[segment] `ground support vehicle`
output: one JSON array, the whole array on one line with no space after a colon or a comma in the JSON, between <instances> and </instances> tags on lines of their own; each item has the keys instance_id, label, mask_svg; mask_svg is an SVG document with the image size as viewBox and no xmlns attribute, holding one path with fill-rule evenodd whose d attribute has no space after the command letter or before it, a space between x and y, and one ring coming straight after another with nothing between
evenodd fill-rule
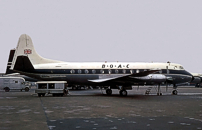
<instances>
[{"instance_id":1,"label":"ground support vehicle","mask_svg":"<svg viewBox=\"0 0 202 130\"><path fill-rule=\"evenodd\" d=\"M38 81L40 82L36 82L37 86L37 90L36 88L35 93L37 93L39 97L44 96L47 94L52 94L54 96L63 96L68 94L67 83L66 81Z\"/></svg>"},{"instance_id":2,"label":"ground support vehicle","mask_svg":"<svg viewBox=\"0 0 202 130\"><path fill-rule=\"evenodd\" d=\"M29 91L29 86L25 84L25 79L21 77L0 77L0 89L2 89L6 91L4 92L9 92L11 90L19 90L23 91L21 90Z\"/></svg>"}]
</instances>

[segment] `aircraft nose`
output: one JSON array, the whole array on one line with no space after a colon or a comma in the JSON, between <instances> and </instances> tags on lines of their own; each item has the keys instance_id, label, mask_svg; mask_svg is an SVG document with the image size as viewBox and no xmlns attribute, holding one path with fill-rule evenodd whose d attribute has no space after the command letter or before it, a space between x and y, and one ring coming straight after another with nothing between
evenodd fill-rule
<instances>
[{"instance_id":1,"label":"aircraft nose","mask_svg":"<svg viewBox=\"0 0 202 130\"><path fill-rule=\"evenodd\" d=\"M187 71L186 70L187 75L191 76L192 78L193 76L193 75Z\"/></svg>"}]
</instances>

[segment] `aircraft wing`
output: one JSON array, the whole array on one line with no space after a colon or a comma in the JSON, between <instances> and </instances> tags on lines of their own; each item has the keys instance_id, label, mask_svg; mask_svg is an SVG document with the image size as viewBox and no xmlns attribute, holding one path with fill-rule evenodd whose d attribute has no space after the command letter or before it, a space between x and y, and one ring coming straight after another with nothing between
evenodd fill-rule
<instances>
[{"instance_id":1,"label":"aircraft wing","mask_svg":"<svg viewBox=\"0 0 202 130\"><path fill-rule=\"evenodd\" d=\"M13 73L9 74L6 74L6 76L17 76L21 74L19 73Z\"/></svg>"},{"instance_id":2,"label":"aircraft wing","mask_svg":"<svg viewBox=\"0 0 202 130\"><path fill-rule=\"evenodd\" d=\"M118 76L118 75L114 77L109 76L107 77L103 77L99 79L89 80L88 81L96 83L100 83L111 82L120 82L118 83L122 82L126 83L124 82L133 82L134 79L131 79L131 77L141 77L146 76L155 72L157 72L161 70L159 69L151 69L153 70L148 70L146 71L133 74L129 74Z\"/></svg>"}]
</instances>

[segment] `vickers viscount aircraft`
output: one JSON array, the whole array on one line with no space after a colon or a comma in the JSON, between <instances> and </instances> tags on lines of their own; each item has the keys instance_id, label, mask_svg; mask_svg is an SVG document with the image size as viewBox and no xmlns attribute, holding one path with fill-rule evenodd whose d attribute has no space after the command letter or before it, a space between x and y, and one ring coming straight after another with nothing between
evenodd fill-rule
<instances>
[{"instance_id":1,"label":"vickers viscount aircraft","mask_svg":"<svg viewBox=\"0 0 202 130\"><path fill-rule=\"evenodd\" d=\"M108 95L112 95L112 89L120 89L120 95L124 96L128 95L126 90L132 89L132 85L158 85L158 90L157 95L162 95L160 89L160 84L175 84L173 85L189 82L192 80L192 75L183 68L180 64L170 63L147 63L125 62L67 62L52 60L44 58L37 54L34 48L31 38L27 34L22 34L19 39L10 69L20 74L28 76L38 80L47 81L66 81L70 85L79 85L100 86L104 86ZM177 90L174 89L173 93L176 94Z\"/></svg>"}]
</instances>

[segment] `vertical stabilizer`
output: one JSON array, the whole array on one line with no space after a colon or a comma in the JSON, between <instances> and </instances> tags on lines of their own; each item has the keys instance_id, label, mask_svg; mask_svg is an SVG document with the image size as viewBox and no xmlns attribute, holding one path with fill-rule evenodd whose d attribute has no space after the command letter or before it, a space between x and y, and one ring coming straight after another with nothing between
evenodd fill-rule
<instances>
[{"instance_id":1,"label":"vertical stabilizer","mask_svg":"<svg viewBox=\"0 0 202 130\"><path fill-rule=\"evenodd\" d=\"M28 58L30 61L32 65L40 64L53 63L58 63L62 61L57 61L44 58L37 54L37 52L36 52L31 39L28 35L24 34L22 34L19 39L15 52L12 63L11 68L12 69L13 69L16 63L17 57L20 56L24 56L28 57Z\"/></svg>"},{"instance_id":2,"label":"vertical stabilizer","mask_svg":"<svg viewBox=\"0 0 202 130\"><path fill-rule=\"evenodd\" d=\"M7 65L6 74L10 74L15 72L11 70L10 70L12 63L15 52L15 49L11 49L13 50L10 50L10 52Z\"/></svg>"}]
</instances>

